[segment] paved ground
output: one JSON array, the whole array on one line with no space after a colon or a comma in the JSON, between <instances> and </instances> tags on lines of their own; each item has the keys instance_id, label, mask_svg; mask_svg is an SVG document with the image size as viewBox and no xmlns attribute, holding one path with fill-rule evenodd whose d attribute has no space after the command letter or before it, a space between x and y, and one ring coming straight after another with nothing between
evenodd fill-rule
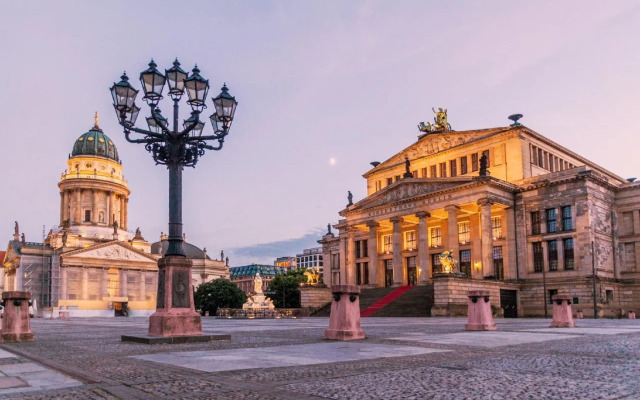
<instances>
[{"instance_id":1,"label":"paved ground","mask_svg":"<svg viewBox=\"0 0 640 400\"><path fill-rule=\"evenodd\" d=\"M204 333L232 335L232 341L178 345L145 345L120 341L120 334L145 334L148 322L145 318L77 319L69 321L33 319L31 324L37 340L31 343L0 345L0 398L57 399L448 399L640 399L640 320L578 320L579 327L572 329L550 329L550 320L534 319L497 320L498 332L464 332L464 318L365 318L362 323L368 339L347 343L322 340L329 319L319 318L288 320L233 320L204 318Z\"/></svg>"}]
</instances>

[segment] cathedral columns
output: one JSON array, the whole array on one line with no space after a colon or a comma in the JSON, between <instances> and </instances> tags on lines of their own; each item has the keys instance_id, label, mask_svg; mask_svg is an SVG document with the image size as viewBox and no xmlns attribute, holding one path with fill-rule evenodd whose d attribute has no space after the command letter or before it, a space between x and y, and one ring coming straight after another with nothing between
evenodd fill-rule
<instances>
[{"instance_id":1,"label":"cathedral columns","mask_svg":"<svg viewBox=\"0 0 640 400\"><path fill-rule=\"evenodd\" d=\"M64 190L63 193L63 217L60 224L61 226L65 220L69 220L69 222L71 221L70 208L70 193L68 190Z\"/></svg>"},{"instance_id":2,"label":"cathedral columns","mask_svg":"<svg viewBox=\"0 0 640 400\"><path fill-rule=\"evenodd\" d=\"M389 220L393 223L393 235L392 239L393 245L393 286L402 286L406 280L403 266L402 251L402 234L400 225L404 220L400 217L393 217Z\"/></svg>"},{"instance_id":3,"label":"cathedral columns","mask_svg":"<svg viewBox=\"0 0 640 400\"><path fill-rule=\"evenodd\" d=\"M519 276L516 270L517 266L516 242L515 221L515 212L514 207L510 207L505 210L506 238L507 239L506 248L507 259L504 279L514 279Z\"/></svg>"},{"instance_id":4,"label":"cathedral columns","mask_svg":"<svg viewBox=\"0 0 640 400\"><path fill-rule=\"evenodd\" d=\"M102 287L101 285L102 291L102 297L105 298L111 297L108 290L109 288L109 284L108 269L103 267L101 281L102 279Z\"/></svg>"},{"instance_id":5,"label":"cathedral columns","mask_svg":"<svg viewBox=\"0 0 640 400\"><path fill-rule=\"evenodd\" d=\"M120 297L128 297L128 286L127 288L128 281L127 277L128 273L128 271L123 269L121 270L120 271Z\"/></svg>"},{"instance_id":6,"label":"cathedral columns","mask_svg":"<svg viewBox=\"0 0 640 400\"><path fill-rule=\"evenodd\" d=\"M89 280L89 270L87 267L83 267L82 269L81 284L81 292L82 290L81 299L84 300L88 300L89 298L88 288Z\"/></svg>"},{"instance_id":7,"label":"cathedral columns","mask_svg":"<svg viewBox=\"0 0 640 400\"><path fill-rule=\"evenodd\" d=\"M427 218L431 215L427 212L422 211L415 214L419 219L417 239L418 241L418 259L419 277L418 284L426 284L428 281L430 276L429 271L428 234Z\"/></svg>"},{"instance_id":8,"label":"cathedral columns","mask_svg":"<svg viewBox=\"0 0 640 400\"><path fill-rule=\"evenodd\" d=\"M96 225L98 221L98 193L99 193L97 189L93 189L92 192L93 203L92 208L91 222Z\"/></svg>"},{"instance_id":9,"label":"cathedral columns","mask_svg":"<svg viewBox=\"0 0 640 400\"><path fill-rule=\"evenodd\" d=\"M455 205L449 205L444 208L448 215L447 230L447 248L444 250L451 250L453 258L457 260L459 257L459 249L458 226L458 218L457 213L460 208Z\"/></svg>"},{"instance_id":10,"label":"cathedral columns","mask_svg":"<svg viewBox=\"0 0 640 400\"><path fill-rule=\"evenodd\" d=\"M109 191L107 193L106 191L107 201L107 209L105 221L109 226L113 226L113 216L112 218L113 212L113 192Z\"/></svg>"},{"instance_id":11,"label":"cathedral columns","mask_svg":"<svg viewBox=\"0 0 640 400\"><path fill-rule=\"evenodd\" d=\"M356 269L355 256L356 258L355 249L355 228L347 228L347 238L346 261L346 284L356 284Z\"/></svg>"},{"instance_id":12,"label":"cathedral columns","mask_svg":"<svg viewBox=\"0 0 640 400\"><path fill-rule=\"evenodd\" d=\"M68 275L67 268L63 266L61 266L60 271L61 275L60 292L60 300L66 300L68 297Z\"/></svg>"},{"instance_id":13,"label":"cathedral columns","mask_svg":"<svg viewBox=\"0 0 640 400\"><path fill-rule=\"evenodd\" d=\"M145 272L141 270L140 272L139 270L139 282L140 280L139 289L139 301L146 301L145 279Z\"/></svg>"},{"instance_id":14,"label":"cathedral columns","mask_svg":"<svg viewBox=\"0 0 640 400\"><path fill-rule=\"evenodd\" d=\"M124 196L121 195L119 198L120 202L119 224L119 226L121 229L125 229L124 212L125 204L124 200Z\"/></svg>"},{"instance_id":15,"label":"cathedral columns","mask_svg":"<svg viewBox=\"0 0 640 400\"><path fill-rule=\"evenodd\" d=\"M128 229L128 198L125 197L124 200L124 225L123 223L124 228L122 229Z\"/></svg>"},{"instance_id":16,"label":"cathedral columns","mask_svg":"<svg viewBox=\"0 0 640 400\"><path fill-rule=\"evenodd\" d=\"M493 269L493 242L491 222L491 208L492 202L488 199L480 199L477 203L480 207L481 242L481 255L483 276L489 276L494 274Z\"/></svg>"},{"instance_id":17,"label":"cathedral columns","mask_svg":"<svg viewBox=\"0 0 640 400\"><path fill-rule=\"evenodd\" d=\"M82 219L81 211L82 207L82 189L76 189L76 206L74 212L74 223L77 224L81 223Z\"/></svg>"},{"instance_id":18,"label":"cathedral columns","mask_svg":"<svg viewBox=\"0 0 640 400\"><path fill-rule=\"evenodd\" d=\"M64 193L62 190L60 193L60 225L62 225L64 220L64 202L65 204L64 197Z\"/></svg>"},{"instance_id":19,"label":"cathedral columns","mask_svg":"<svg viewBox=\"0 0 640 400\"><path fill-rule=\"evenodd\" d=\"M367 222L367 226L369 229L368 248L369 264L369 283L373 285L380 286L384 286L384 275L381 270L379 272L380 265L378 257L377 240L377 228L379 227L379 223L372 221Z\"/></svg>"}]
</instances>

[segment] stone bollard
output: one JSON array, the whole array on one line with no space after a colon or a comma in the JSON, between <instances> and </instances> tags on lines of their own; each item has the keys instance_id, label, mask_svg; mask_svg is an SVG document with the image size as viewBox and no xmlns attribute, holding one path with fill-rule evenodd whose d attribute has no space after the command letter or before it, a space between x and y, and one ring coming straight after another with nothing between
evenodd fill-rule
<instances>
[{"instance_id":1,"label":"stone bollard","mask_svg":"<svg viewBox=\"0 0 640 400\"><path fill-rule=\"evenodd\" d=\"M485 290L473 290L468 292L468 321L465 326L465 330L472 331L489 331L498 330L493 320L492 312L490 302L490 292Z\"/></svg>"},{"instance_id":2,"label":"stone bollard","mask_svg":"<svg viewBox=\"0 0 640 400\"><path fill-rule=\"evenodd\" d=\"M333 299L332 299L329 329L325 329L325 338L337 340L355 340L365 338L365 332L361 329L359 300L360 288L356 285L334 285L332 288Z\"/></svg>"},{"instance_id":3,"label":"stone bollard","mask_svg":"<svg viewBox=\"0 0 640 400\"><path fill-rule=\"evenodd\" d=\"M628 313L628 319L636 319L636 316L634 311L630 310Z\"/></svg>"},{"instance_id":4,"label":"stone bollard","mask_svg":"<svg viewBox=\"0 0 640 400\"><path fill-rule=\"evenodd\" d=\"M34 341L33 334L30 328L29 301L31 297L30 292L22 291L10 291L2 293L2 297L5 305L2 322L2 328L0 332L0 336L3 342L17 342Z\"/></svg>"},{"instance_id":5,"label":"stone bollard","mask_svg":"<svg viewBox=\"0 0 640 400\"><path fill-rule=\"evenodd\" d=\"M553 306L553 317L551 327L567 327L572 328L576 326L573 319L571 304L572 300L572 295L563 295L559 294L552 296Z\"/></svg>"},{"instance_id":6,"label":"stone bollard","mask_svg":"<svg viewBox=\"0 0 640 400\"><path fill-rule=\"evenodd\" d=\"M583 312L580 310L578 310L576 315L577 319L583 319Z\"/></svg>"}]
</instances>

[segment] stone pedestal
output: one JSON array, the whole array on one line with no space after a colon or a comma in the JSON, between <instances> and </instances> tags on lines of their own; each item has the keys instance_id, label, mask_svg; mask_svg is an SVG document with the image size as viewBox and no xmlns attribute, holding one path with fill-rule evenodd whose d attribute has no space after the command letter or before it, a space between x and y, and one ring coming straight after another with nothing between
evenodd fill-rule
<instances>
[{"instance_id":1,"label":"stone pedestal","mask_svg":"<svg viewBox=\"0 0 640 400\"><path fill-rule=\"evenodd\" d=\"M15 342L34 341L33 334L30 328L29 301L31 294L25 291L10 291L2 293L2 297L5 305L2 322L2 328L0 334L1 341L6 342Z\"/></svg>"},{"instance_id":2,"label":"stone pedestal","mask_svg":"<svg viewBox=\"0 0 640 400\"><path fill-rule=\"evenodd\" d=\"M551 327L567 327L572 328L576 326L573 319L571 304L572 300L572 295L563 295L559 294L552 296L553 306L553 317Z\"/></svg>"},{"instance_id":3,"label":"stone pedestal","mask_svg":"<svg viewBox=\"0 0 640 400\"><path fill-rule=\"evenodd\" d=\"M485 290L473 290L468 292L468 321L465 326L465 330L472 331L489 331L498 330L494 322L490 302L490 292Z\"/></svg>"},{"instance_id":4,"label":"stone pedestal","mask_svg":"<svg viewBox=\"0 0 640 400\"><path fill-rule=\"evenodd\" d=\"M149 336L173 336L202 335L201 315L195 311L194 306L193 288L191 278L191 261L185 257L177 256L162 257L158 262L159 271L158 276L157 310L149 318Z\"/></svg>"},{"instance_id":5,"label":"stone pedestal","mask_svg":"<svg viewBox=\"0 0 640 400\"><path fill-rule=\"evenodd\" d=\"M329 329L325 329L325 338L344 341L361 339L365 338L365 332L361 329L359 300L360 288L356 285L334 285L332 288L333 299L332 299Z\"/></svg>"},{"instance_id":6,"label":"stone pedestal","mask_svg":"<svg viewBox=\"0 0 640 400\"><path fill-rule=\"evenodd\" d=\"M634 311L629 311L628 314L628 319L636 319L636 315Z\"/></svg>"}]
</instances>

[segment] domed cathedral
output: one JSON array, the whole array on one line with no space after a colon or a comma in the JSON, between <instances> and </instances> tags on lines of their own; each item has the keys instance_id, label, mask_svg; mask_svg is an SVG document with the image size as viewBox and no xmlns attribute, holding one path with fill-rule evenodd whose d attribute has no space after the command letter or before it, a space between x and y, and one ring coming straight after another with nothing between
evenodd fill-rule
<instances>
[{"instance_id":1,"label":"domed cathedral","mask_svg":"<svg viewBox=\"0 0 640 400\"><path fill-rule=\"evenodd\" d=\"M140 229L130 230L128 224L128 198L130 193L115 143L100 129L96 112L94 126L75 140L64 171L58 184L60 191L60 207L59 224L50 230L43 242L29 242L20 231L16 221L13 239L0 259L5 273L0 275L0 291L23 290L31 292L41 315L50 312L56 317L62 311L74 316L148 316L156 310L158 273L157 262L162 255L161 244L152 252L152 245L145 240ZM193 261L192 278L194 286L215 279L229 277L228 263L221 260L213 260L195 246L187 245L192 251L186 255Z\"/></svg>"}]
</instances>

